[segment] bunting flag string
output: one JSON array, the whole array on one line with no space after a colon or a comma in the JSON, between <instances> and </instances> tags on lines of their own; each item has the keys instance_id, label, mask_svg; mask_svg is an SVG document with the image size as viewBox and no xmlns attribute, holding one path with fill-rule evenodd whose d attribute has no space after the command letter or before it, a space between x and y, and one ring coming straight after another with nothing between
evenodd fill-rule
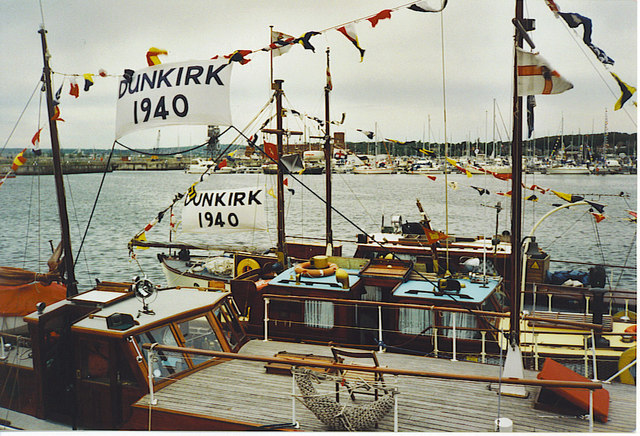
<instances>
[{"instance_id":1,"label":"bunting flag string","mask_svg":"<svg viewBox=\"0 0 640 436\"><path fill-rule=\"evenodd\" d=\"M365 50L360 47L359 43L358 38L356 33L354 23L350 23L336 29L337 31L341 33L357 48L359 52L361 57L360 62L362 62L364 57Z\"/></svg>"},{"instance_id":2,"label":"bunting flag string","mask_svg":"<svg viewBox=\"0 0 640 436\"><path fill-rule=\"evenodd\" d=\"M36 156L41 156L42 152L39 147L40 143L40 135L43 128L40 128L33 136L31 142L33 146L32 151Z\"/></svg>"},{"instance_id":3,"label":"bunting flag string","mask_svg":"<svg viewBox=\"0 0 640 436\"><path fill-rule=\"evenodd\" d=\"M379 12L373 16L366 19L368 20L371 24L374 29L379 22L380 21L386 19L391 19L391 14L392 10L390 9L386 9Z\"/></svg>"},{"instance_id":4,"label":"bunting flag string","mask_svg":"<svg viewBox=\"0 0 640 436\"><path fill-rule=\"evenodd\" d=\"M479 193L480 197L481 196L485 194L489 195L490 193L490 191L488 189L480 187L472 186L470 187L474 189Z\"/></svg>"},{"instance_id":5,"label":"bunting flag string","mask_svg":"<svg viewBox=\"0 0 640 436\"><path fill-rule=\"evenodd\" d=\"M614 65L615 61L608 56L603 50L593 44L591 39L593 28L591 19L575 12L561 12L554 0L545 0L546 4L556 17L561 17L568 27L574 29L580 26L583 27L582 41L593 53L603 65L607 68ZM609 71L620 87L622 94L620 98L614 105L614 110L619 110L630 97L635 93L636 89L625 83L613 72Z\"/></svg>"},{"instance_id":6,"label":"bunting flag string","mask_svg":"<svg viewBox=\"0 0 640 436\"><path fill-rule=\"evenodd\" d=\"M161 64L161 62L158 56L161 55L168 55L168 52L166 50L157 48L156 47L152 47L147 51L146 56L148 66L152 66Z\"/></svg>"},{"instance_id":7,"label":"bunting flag string","mask_svg":"<svg viewBox=\"0 0 640 436\"><path fill-rule=\"evenodd\" d=\"M69 94L77 98L79 97L79 87L77 83L74 78L70 84L70 89Z\"/></svg>"},{"instance_id":8,"label":"bunting flag string","mask_svg":"<svg viewBox=\"0 0 640 436\"><path fill-rule=\"evenodd\" d=\"M19 167L23 165L27 160L27 158L23 156L27 148L24 148L21 152L17 154L12 163L10 170L6 172L4 176L0 181L0 187L4 184L5 180L13 173L15 173Z\"/></svg>"},{"instance_id":9,"label":"bunting flag string","mask_svg":"<svg viewBox=\"0 0 640 436\"><path fill-rule=\"evenodd\" d=\"M279 56L285 53L295 44L299 43L306 49L315 53L315 48L310 41L312 37L325 33L331 30L338 30L357 48L360 53L362 62L364 55L364 50L360 47L355 30L355 24L362 21L368 21L374 29L381 20L391 19L391 13L404 8L414 11L424 13L433 13L442 12L447 4L448 0L442 0L439 7L431 7L426 0L416 0L404 5L388 9L385 9L375 14L360 18L341 24L318 31L307 31L298 38L279 32L272 31L272 41L268 46L253 50L247 50L242 58L256 52L262 51L266 52L273 51L275 56Z\"/></svg>"},{"instance_id":10,"label":"bunting flag string","mask_svg":"<svg viewBox=\"0 0 640 436\"><path fill-rule=\"evenodd\" d=\"M271 43L270 45L260 50L263 51L271 52L274 57L280 56L288 52L293 45L294 37L290 35L280 32L271 30Z\"/></svg>"},{"instance_id":11,"label":"bunting flag string","mask_svg":"<svg viewBox=\"0 0 640 436\"><path fill-rule=\"evenodd\" d=\"M538 197L534 194L531 195L525 198L525 200L530 201L536 202L538 201Z\"/></svg>"},{"instance_id":12,"label":"bunting flag string","mask_svg":"<svg viewBox=\"0 0 640 436\"><path fill-rule=\"evenodd\" d=\"M59 106L55 106L54 109L54 113L52 117L51 116L51 120L56 121L64 122L65 120L60 117L61 112Z\"/></svg>"},{"instance_id":13,"label":"bunting flag string","mask_svg":"<svg viewBox=\"0 0 640 436\"><path fill-rule=\"evenodd\" d=\"M89 91L90 87L93 86L94 82L93 79L93 75L89 73L85 73L87 74L83 74L84 80L85 78L84 86L83 90L86 92Z\"/></svg>"},{"instance_id":14,"label":"bunting flag string","mask_svg":"<svg viewBox=\"0 0 640 436\"><path fill-rule=\"evenodd\" d=\"M607 56L605 52L593 44L591 40L592 28L592 20L582 15L575 13L570 13L558 12L558 14L567 24L571 28L576 28L581 25L583 26L583 34L582 41L589 47L599 60L601 63L608 65L614 65L614 60Z\"/></svg>"},{"instance_id":15,"label":"bunting flag string","mask_svg":"<svg viewBox=\"0 0 640 436\"><path fill-rule=\"evenodd\" d=\"M356 129L356 131L358 131L364 134L368 139L372 140L374 137L374 132L370 131L366 131L361 129Z\"/></svg>"},{"instance_id":16,"label":"bunting flag string","mask_svg":"<svg viewBox=\"0 0 640 436\"><path fill-rule=\"evenodd\" d=\"M469 171L465 168L459 165L454 159L447 157L446 158L447 162L457 169L459 171L462 173L467 175L467 177L472 177L472 175L470 171Z\"/></svg>"},{"instance_id":17,"label":"bunting flag string","mask_svg":"<svg viewBox=\"0 0 640 436\"><path fill-rule=\"evenodd\" d=\"M584 197L581 196L564 193L553 190L550 191L560 198L570 203L572 203L584 200Z\"/></svg>"},{"instance_id":18,"label":"bunting flag string","mask_svg":"<svg viewBox=\"0 0 640 436\"><path fill-rule=\"evenodd\" d=\"M618 110L622 108L628 99L629 100L636 91L637 89L625 83L614 73L610 72L618 84L620 88L622 93L620 99L616 102L614 106L614 110Z\"/></svg>"}]
</instances>

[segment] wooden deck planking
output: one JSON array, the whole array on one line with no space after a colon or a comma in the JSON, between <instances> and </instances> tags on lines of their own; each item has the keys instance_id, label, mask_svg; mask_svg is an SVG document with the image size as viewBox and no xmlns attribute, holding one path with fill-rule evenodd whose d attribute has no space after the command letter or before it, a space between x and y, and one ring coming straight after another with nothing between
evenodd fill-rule
<instances>
[{"instance_id":1,"label":"wooden deck planking","mask_svg":"<svg viewBox=\"0 0 640 436\"><path fill-rule=\"evenodd\" d=\"M399 427L400 431L463 431L492 432L500 400L500 416L512 419L515 431L530 432L588 432L588 420L563 416L532 408L539 388L527 386L528 398L524 399L496 395L497 383L488 390L488 383L400 376L397 380L400 393L398 397ZM263 362L229 361L200 371L161 389L156 395L159 400L158 407L184 413L190 413L264 425L291 422L291 376L276 374L267 374ZM387 367L448 373L499 376L498 366L388 353L378 353L380 364ZM601 432L629 432L635 430L635 386L614 384L606 386L611 395L609 423L594 422L594 430ZM331 356L329 347L301 344L254 340L242 348L242 353L271 356L281 351ZM304 431L325 431L329 430L300 402L296 402L296 418ZM379 423L379 431L393 431L393 411ZM537 372L525 370L525 378L535 378ZM385 381L393 386L394 376L385 376ZM333 390L333 383L326 381L324 389ZM138 404L148 404L145 397ZM359 401L364 397L356 395Z\"/></svg>"}]
</instances>

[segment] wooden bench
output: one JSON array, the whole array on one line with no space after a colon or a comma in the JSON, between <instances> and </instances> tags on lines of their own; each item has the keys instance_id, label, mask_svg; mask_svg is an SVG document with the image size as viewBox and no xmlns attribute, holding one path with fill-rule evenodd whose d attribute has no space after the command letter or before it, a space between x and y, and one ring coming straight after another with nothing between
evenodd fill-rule
<instances>
[{"instance_id":1,"label":"wooden bench","mask_svg":"<svg viewBox=\"0 0 640 436\"><path fill-rule=\"evenodd\" d=\"M586 323L593 323L593 314L586 314L562 312L534 312L530 316L549 319L550 322L540 321L529 321L528 326L561 327L567 327L555 324L550 321L558 320ZM612 331L612 319L611 315L603 314L603 331L608 332Z\"/></svg>"},{"instance_id":2,"label":"wooden bench","mask_svg":"<svg viewBox=\"0 0 640 436\"><path fill-rule=\"evenodd\" d=\"M312 362L335 363L336 361L334 357L309 354L293 353L285 351L280 351L273 356L275 357L287 359L287 358ZM278 363L270 362L265 365L266 372L270 374L274 374L291 375L291 369L294 365L283 363ZM331 368L305 367L307 368L320 373L335 374L337 370ZM341 359L338 363L342 363Z\"/></svg>"}]
</instances>

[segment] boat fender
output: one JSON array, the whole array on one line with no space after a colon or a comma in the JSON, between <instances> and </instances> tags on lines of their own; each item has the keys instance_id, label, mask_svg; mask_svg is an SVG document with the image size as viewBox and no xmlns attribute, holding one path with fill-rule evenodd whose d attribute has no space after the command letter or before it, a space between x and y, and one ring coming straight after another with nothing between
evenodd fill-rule
<instances>
[{"instance_id":1,"label":"boat fender","mask_svg":"<svg viewBox=\"0 0 640 436\"><path fill-rule=\"evenodd\" d=\"M246 272L251 270L260 268L260 264L255 260L250 258L245 258L238 263L236 273L237 271L237 275L240 275Z\"/></svg>"},{"instance_id":2,"label":"boat fender","mask_svg":"<svg viewBox=\"0 0 640 436\"><path fill-rule=\"evenodd\" d=\"M336 281L341 284L343 289L348 289L349 287L349 275L344 269L338 268L335 273Z\"/></svg>"},{"instance_id":3,"label":"boat fender","mask_svg":"<svg viewBox=\"0 0 640 436\"><path fill-rule=\"evenodd\" d=\"M303 276L310 277L322 277L329 276L334 274L338 268L337 264L333 263L329 263L327 268L313 268L310 262L307 261L297 265L294 269L295 273Z\"/></svg>"},{"instance_id":4,"label":"boat fender","mask_svg":"<svg viewBox=\"0 0 640 436\"><path fill-rule=\"evenodd\" d=\"M627 335L623 334L621 337L621 341L625 343L630 343L636 341L637 328L637 324L627 327L624 331L624 333L628 333Z\"/></svg>"}]
</instances>

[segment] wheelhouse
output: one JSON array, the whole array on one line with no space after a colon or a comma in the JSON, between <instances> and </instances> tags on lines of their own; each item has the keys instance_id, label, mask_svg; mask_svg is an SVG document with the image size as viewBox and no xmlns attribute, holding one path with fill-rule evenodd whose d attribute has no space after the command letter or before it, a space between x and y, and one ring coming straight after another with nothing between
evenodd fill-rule
<instances>
[{"instance_id":1,"label":"wheelhouse","mask_svg":"<svg viewBox=\"0 0 640 436\"><path fill-rule=\"evenodd\" d=\"M127 283L116 286L95 289L64 300L25 317L29 327L31 343L30 350L21 350L21 356L32 356L19 362L20 384L19 398L0 397L3 406L20 404L20 411L42 418L70 424L77 428L112 429L121 427L131 416L131 405L149 391L149 379L153 380L155 390L201 369L219 362L217 358L177 353L156 353L157 358L149 360L148 352L140 345L148 343L216 351L237 352L247 339L244 330L238 319L238 311L229 292L204 292L191 289L167 289L156 291L146 302L129 292ZM5 365L0 365L1 372L16 370Z\"/></svg>"}]
</instances>

